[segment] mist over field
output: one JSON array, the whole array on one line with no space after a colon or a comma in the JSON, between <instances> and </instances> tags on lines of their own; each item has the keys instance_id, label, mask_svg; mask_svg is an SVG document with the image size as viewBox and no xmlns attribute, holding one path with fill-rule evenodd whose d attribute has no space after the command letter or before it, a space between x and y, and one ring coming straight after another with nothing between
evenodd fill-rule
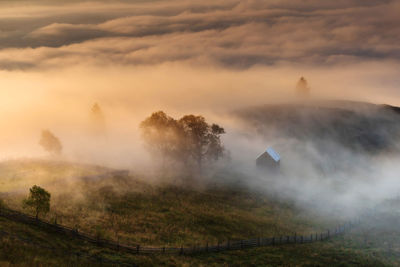
<instances>
[{"instance_id":1,"label":"mist over field","mask_svg":"<svg viewBox=\"0 0 400 267\"><path fill-rule=\"evenodd\" d=\"M373 207L384 200L399 197L399 188L397 175L399 170L397 164L400 155L398 145L400 129L397 123L400 115L389 107L355 102L330 101L299 103L267 105L243 109L235 112L242 128L233 134L231 149L241 156L233 157L235 171L254 177L248 181L257 191L262 188L278 197L293 199L309 208L318 209L323 212L339 211L346 213L357 214L357 211ZM279 174L254 171L254 155L260 155L267 146L272 146L281 154L281 165Z\"/></svg>"},{"instance_id":2,"label":"mist over field","mask_svg":"<svg viewBox=\"0 0 400 267\"><path fill-rule=\"evenodd\" d=\"M187 198L221 188L246 188L251 196L260 194L279 203L292 203L297 208L314 212L327 219L337 215L353 219L364 212L400 195L399 173L400 147L400 89L400 2L396 0L335 1L299 0L230 0L204 1L168 0L74 1L0 1L0 188L0 197L18 198L36 183L54 191L54 215L70 208L65 198L69 195L73 204L98 208L86 224L102 220L108 195L129 199L136 213L139 190L146 204L164 197L172 203L182 204L178 193L172 190L170 196L156 186L175 186L192 191ZM184 115L203 115L207 124L207 140L218 149L220 140L224 150L200 160L188 152L188 135L184 135L191 121L184 123ZM272 147L282 156L278 172L256 168L256 160L268 147ZM157 111L164 111L166 123L160 127L152 148L151 138L146 139L143 122ZM142 219L139 234L147 233L142 226L158 220L158 212L167 213L165 207L149 215L145 212L135 214ZM117 170L129 170L128 178L111 180L100 175ZM157 244L156 237L145 236L143 240ZM72 214L69 223L76 223ZM135 232L135 242L141 240ZM213 128L213 123L224 129ZM190 214L190 207L183 214Z\"/></svg>"},{"instance_id":3,"label":"mist over field","mask_svg":"<svg viewBox=\"0 0 400 267\"><path fill-rule=\"evenodd\" d=\"M261 114L256 127L238 122L235 110L269 104L298 102L294 89L297 79L305 74L311 86L311 101L322 99L344 99L398 105L399 57L396 44L397 28L390 26L376 31L382 21L373 18L384 14L389 26L398 23L396 12L400 7L396 1L339 2L324 4L314 1L217 1L207 2L169 1L73 2L1 2L0 98L1 104L0 124L2 129L0 144L2 159L47 157L38 143L41 129L51 129L63 144L63 159L141 171L153 169L154 161L144 148L139 131L139 123L152 112L161 110L178 117L187 114L199 114L226 127L227 133L223 140L233 162L242 162L237 171L245 177L260 176L254 173L254 160L268 145L276 146L278 151L282 148L283 176L292 177L293 181L277 183L276 191L298 195L300 199L315 196L331 196L324 191L334 186L342 202L347 202L347 193L352 201L362 201L357 196L362 191L362 197L381 198L387 193L394 194L398 188L391 186L397 169L392 158L398 155L393 152L387 157L389 148L397 148L398 128L381 138L391 143L383 148L367 152L355 150L342 140L343 136L317 135L329 130L335 122L328 114L320 119L329 121L319 129L312 128L307 132L308 125L290 124L291 130L310 137L305 140L295 135L280 134L288 117L283 117L283 126L263 120ZM106 136L94 137L90 132L90 107L97 101L105 112ZM376 129L360 118L355 118L355 122L368 131ZM379 123L381 118L372 106L366 112ZM279 117L285 110L284 106L274 112ZM313 112L303 114L306 121ZM243 178L251 184L253 178Z\"/></svg>"}]
</instances>

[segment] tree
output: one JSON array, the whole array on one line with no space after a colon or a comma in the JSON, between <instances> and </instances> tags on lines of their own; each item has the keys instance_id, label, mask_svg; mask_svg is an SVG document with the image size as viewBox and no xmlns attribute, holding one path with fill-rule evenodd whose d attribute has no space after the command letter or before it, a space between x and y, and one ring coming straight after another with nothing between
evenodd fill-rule
<instances>
[{"instance_id":1,"label":"tree","mask_svg":"<svg viewBox=\"0 0 400 267\"><path fill-rule=\"evenodd\" d=\"M157 111L141 123L142 136L145 141L148 148L151 152L161 155L163 158L163 163L168 159L183 163L187 167L191 161L197 164L200 170L205 159L212 160L218 160L223 154L224 149L221 142L220 137L225 132L223 128L216 124L209 125L202 116L186 115L178 121L161 111Z\"/></svg>"},{"instance_id":2,"label":"tree","mask_svg":"<svg viewBox=\"0 0 400 267\"><path fill-rule=\"evenodd\" d=\"M50 202L51 194L44 189L36 185L34 185L30 190L28 198L23 201L23 207L31 209L35 212L35 216L37 220L38 218L40 213L47 214L50 210Z\"/></svg>"},{"instance_id":3,"label":"tree","mask_svg":"<svg viewBox=\"0 0 400 267\"><path fill-rule=\"evenodd\" d=\"M163 112L164 111L159 111L154 113L143 121L140 126L142 133L142 137L146 143L148 149L154 154L162 157L163 163L164 165L166 158L170 158L175 159L181 155L182 151L182 136L183 132L182 129L177 121Z\"/></svg>"},{"instance_id":4,"label":"tree","mask_svg":"<svg viewBox=\"0 0 400 267\"><path fill-rule=\"evenodd\" d=\"M225 133L225 130L217 124L209 125L205 120L204 116L186 115L179 120L179 122L182 126L186 134L187 142L191 156L196 162L201 171L204 159L218 160L223 154L224 149L221 143L220 136Z\"/></svg>"},{"instance_id":5,"label":"tree","mask_svg":"<svg viewBox=\"0 0 400 267\"><path fill-rule=\"evenodd\" d=\"M297 83L296 88L297 94L300 96L308 96L310 92L310 89L308 85L307 80L303 77L301 77Z\"/></svg>"},{"instance_id":6,"label":"tree","mask_svg":"<svg viewBox=\"0 0 400 267\"><path fill-rule=\"evenodd\" d=\"M207 156L214 159L214 160L218 160L222 155L223 157L224 150L220 137L223 134L225 134L225 129L216 124L212 124L211 128L211 132L209 134L209 144Z\"/></svg>"},{"instance_id":7,"label":"tree","mask_svg":"<svg viewBox=\"0 0 400 267\"><path fill-rule=\"evenodd\" d=\"M51 131L47 130L43 130L41 136L39 143L46 151L53 155L60 155L62 150L62 146L60 141Z\"/></svg>"},{"instance_id":8,"label":"tree","mask_svg":"<svg viewBox=\"0 0 400 267\"><path fill-rule=\"evenodd\" d=\"M97 102L95 103L94 103L91 109L91 113L92 129L95 134L104 134L106 130L105 117L103 112L99 104Z\"/></svg>"}]
</instances>

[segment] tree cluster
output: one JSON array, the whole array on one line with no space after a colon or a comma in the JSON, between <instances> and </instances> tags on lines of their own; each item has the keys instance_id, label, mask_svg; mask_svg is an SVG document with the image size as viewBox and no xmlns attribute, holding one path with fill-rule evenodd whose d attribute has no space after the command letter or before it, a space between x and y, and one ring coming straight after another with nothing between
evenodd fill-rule
<instances>
[{"instance_id":1,"label":"tree cluster","mask_svg":"<svg viewBox=\"0 0 400 267\"><path fill-rule=\"evenodd\" d=\"M171 117L162 111L157 111L143 121L140 126L142 132L142 136L149 150L162 158L164 165L167 161L172 161L179 162L188 167L195 165L201 170L205 162L215 161L224 155L224 149L220 137L226 132L223 128L216 124L208 124L203 116L187 115L178 120Z\"/></svg>"}]
</instances>

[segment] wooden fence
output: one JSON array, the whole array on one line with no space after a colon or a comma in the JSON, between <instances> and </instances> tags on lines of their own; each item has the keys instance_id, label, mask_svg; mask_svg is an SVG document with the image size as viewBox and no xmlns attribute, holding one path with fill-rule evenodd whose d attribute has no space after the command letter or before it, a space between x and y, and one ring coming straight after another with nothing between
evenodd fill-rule
<instances>
[{"instance_id":1,"label":"wooden fence","mask_svg":"<svg viewBox=\"0 0 400 267\"><path fill-rule=\"evenodd\" d=\"M67 250L64 248L60 249L60 247L55 247L44 244L41 242L36 242L32 240L27 238L23 238L15 234L10 233L2 230L0 230L0 237L5 237L14 241L38 248L46 249L47 251L51 251L52 254L58 256L68 256L73 262L73 259L80 263L84 260L98 263L103 264L107 264L113 266L128 266L132 267L137 266L130 261L128 261L119 259L118 261L112 260L104 257L100 255L92 254L82 251Z\"/></svg>"},{"instance_id":2,"label":"wooden fence","mask_svg":"<svg viewBox=\"0 0 400 267\"><path fill-rule=\"evenodd\" d=\"M296 234L289 236L265 237L261 237L245 240L236 241L232 240L215 244L206 244L202 246L160 247L145 247L138 244L131 245L121 244L111 240L96 238L68 227L38 219L32 216L13 210L4 208L0 210L0 216L15 221L38 226L55 232L72 236L101 247L108 248L114 250L126 252L134 254L172 254L187 255L199 253L208 253L235 250L239 250L258 247L291 244L302 244L315 242L319 242L344 233L352 228L356 223L350 222L340 225L333 229L327 230L323 232L307 234Z\"/></svg>"}]
</instances>

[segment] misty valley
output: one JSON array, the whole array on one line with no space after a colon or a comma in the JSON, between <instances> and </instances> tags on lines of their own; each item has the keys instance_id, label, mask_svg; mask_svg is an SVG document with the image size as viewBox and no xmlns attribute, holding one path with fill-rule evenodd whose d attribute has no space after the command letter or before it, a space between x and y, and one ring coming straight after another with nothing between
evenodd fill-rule
<instances>
[{"instance_id":1,"label":"misty valley","mask_svg":"<svg viewBox=\"0 0 400 267\"><path fill-rule=\"evenodd\" d=\"M400 266L400 0L394 0L111 0L0 0L0 267L141 266L329 266Z\"/></svg>"},{"instance_id":2,"label":"misty valley","mask_svg":"<svg viewBox=\"0 0 400 267\"><path fill-rule=\"evenodd\" d=\"M13 262L23 261L33 264L50 260L75 265L93 264L120 265L138 263L142 265L180 265L187 261L192 265L208 265L223 260L234 265L246 264L249 259L257 265L266 263L262 255L278 255L268 260L271 265L287 262L295 264L328 262L345 263L350 256L356 264L375 265L389 265L396 264L400 249L400 237L396 235L400 218L400 190L390 182L396 179L396 159L399 155L397 141L400 129L396 122L400 116L396 107L344 101L302 101L298 102L244 108L219 117L221 125L209 124L203 116L187 115L177 120L161 111L152 113L138 125L143 146L151 156L151 162L143 169L120 169L94 163L80 163L63 155L64 143L50 130L43 130L38 143L48 155L40 158L6 159L0 164L1 180L1 210L14 210L33 217L31 223L3 214L0 218L2 234L2 257ZM346 233L319 243L266 246L237 253L230 251L209 255L205 252L191 255L179 255L180 250L200 248L208 249L213 244L231 244L237 240L266 237L289 240L294 235L294 242L302 243L306 237L317 242L329 228L356 224ZM99 241L130 246L140 252L140 247L160 249L156 257L143 253L132 253L110 249L100 243L81 242L74 234L61 233L39 224L35 220L67 228ZM91 107L88 134L100 144L108 142L108 126L101 106L96 103ZM269 145L279 157L279 165L262 167L256 165L256 159ZM35 248L35 242L49 245L51 253L46 248ZM177 254L163 254L162 250L177 248ZM313 262L306 259L310 250L314 251ZM78 253L74 258L63 250ZM224 121L228 126L227 130L223 129ZM24 246L24 252L16 248ZM232 119L236 128L232 128Z\"/></svg>"}]
</instances>

